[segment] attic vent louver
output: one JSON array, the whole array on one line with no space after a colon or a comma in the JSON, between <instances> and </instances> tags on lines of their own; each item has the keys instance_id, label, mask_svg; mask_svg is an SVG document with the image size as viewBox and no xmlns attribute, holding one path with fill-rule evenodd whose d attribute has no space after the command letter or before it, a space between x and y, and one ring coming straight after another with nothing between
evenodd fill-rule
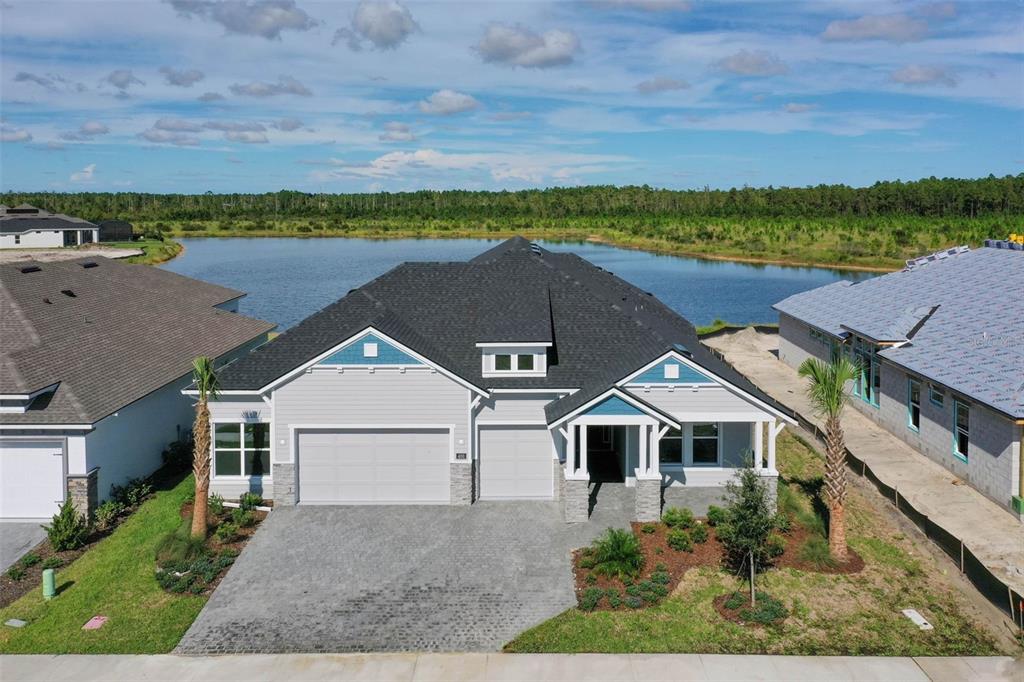
<instances>
[{"instance_id":1,"label":"attic vent louver","mask_svg":"<svg viewBox=\"0 0 1024 682\"><path fill-rule=\"evenodd\" d=\"M532 252L538 255L541 255L542 251L541 247L536 243L535 242L531 242L529 246Z\"/></svg>"},{"instance_id":2,"label":"attic vent louver","mask_svg":"<svg viewBox=\"0 0 1024 682\"><path fill-rule=\"evenodd\" d=\"M86 269L88 269L98 267L98 263L90 261L88 262L82 263L82 267Z\"/></svg>"},{"instance_id":3,"label":"attic vent louver","mask_svg":"<svg viewBox=\"0 0 1024 682\"><path fill-rule=\"evenodd\" d=\"M42 269L38 266L27 266L20 269L21 273L25 274L42 271L40 270Z\"/></svg>"}]
</instances>

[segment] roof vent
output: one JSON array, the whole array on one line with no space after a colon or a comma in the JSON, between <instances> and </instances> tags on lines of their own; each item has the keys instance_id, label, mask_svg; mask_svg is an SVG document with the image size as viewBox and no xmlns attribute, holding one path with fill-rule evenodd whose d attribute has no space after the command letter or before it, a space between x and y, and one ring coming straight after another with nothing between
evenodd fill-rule
<instances>
[{"instance_id":1,"label":"roof vent","mask_svg":"<svg viewBox=\"0 0 1024 682\"><path fill-rule=\"evenodd\" d=\"M87 269L94 268L98 267L98 263L91 261L87 262L85 262L81 264L84 269Z\"/></svg>"},{"instance_id":2,"label":"roof vent","mask_svg":"<svg viewBox=\"0 0 1024 682\"><path fill-rule=\"evenodd\" d=\"M76 298L76 294L71 290L69 289L65 289L61 291L61 293L68 297L72 298Z\"/></svg>"},{"instance_id":3,"label":"roof vent","mask_svg":"<svg viewBox=\"0 0 1024 682\"><path fill-rule=\"evenodd\" d=\"M538 255L542 255L542 250L540 246L535 242L530 242L529 247L532 252Z\"/></svg>"},{"instance_id":4,"label":"roof vent","mask_svg":"<svg viewBox=\"0 0 1024 682\"><path fill-rule=\"evenodd\" d=\"M30 265L32 266L27 266L20 269L20 271L24 274L42 271L40 267L35 265Z\"/></svg>"}]
</instances>

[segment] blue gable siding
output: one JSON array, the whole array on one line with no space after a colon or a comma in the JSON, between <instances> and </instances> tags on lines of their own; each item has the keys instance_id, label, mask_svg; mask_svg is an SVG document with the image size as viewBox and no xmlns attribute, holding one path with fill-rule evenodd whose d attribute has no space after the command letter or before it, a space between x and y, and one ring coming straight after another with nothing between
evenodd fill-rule
<instances>
[{"instance_id":1,"label":"blue gable siding","mask_svg":"<svg viewBox=\"0 0 1024 682\"><path fill-rule=\"evenodd\" d=\"M318 363L322 365L396 365L421 366L421 362L371 333L363 336L342 349L334 353ZM363 343L378 343L378 356L374 358L363 357Z\"/></svg>"},{"instance_id":2,"label":"blue gable siding","mask_svg":"<svg viewBox=\"0 0 1024 682\"><path fill-rule=\"evenodd\" d=\"M629 384L691 384L698 383L702 384L715 383L712 379L700 372L680 362L670 360L649 368L629 381ZM666 379L664 367L667 365L677 365L679 369L679 379Z\"/></svg>"},{"instance_id":3,"label":"blue gable siding","mask_svg":"<svg viewBox=\"0 0 1024 682\"><path fill-rule=\"evenodd\" d=\"M631 415L644 415L645 413L617 396L613 395L593 407L585 413L589 415L612 415L616 416Z\"/></svg>"}]
</instances>

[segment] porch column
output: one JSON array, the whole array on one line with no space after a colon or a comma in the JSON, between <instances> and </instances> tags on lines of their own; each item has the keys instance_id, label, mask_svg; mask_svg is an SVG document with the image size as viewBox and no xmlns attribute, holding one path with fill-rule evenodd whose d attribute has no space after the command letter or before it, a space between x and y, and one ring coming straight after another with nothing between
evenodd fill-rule
<instances>
[{"instance_id":1,"label":"porch column","mask_svg":"<svg viewBox=\"0 0 1024 682\"><path fill-rule=\"evenodd\" d=\"M776 439L778 435L785 426L785 422L776 424L776 419L772 418L769 422L768 453L768 458L767 467L770 474L777 474L776 461Z\"/></svg>"},{"instance_id":2,"label":"porch column","mask_svg":"<svg viewBox=\"0 0 1024 682\"><path fill-rule=\"evenodd\" d=\"M754 433L754 470L759 473L763 470L763 458L764 424L764 422L759 420L755 423L753 431Z\"/></svg>"},{"instance_id":3,"label":"porch column","mask_svg":"<svg viewBox=\"0 0 1024 682\"><path fill-rule=\"evenodd\" d=\"M585 476L589 475L587 456L588 444L588 426L584 424L579 425L580 455L580 468L576 473L580 476Z\"/></svg>"},{"instance_id":4,"label":"porch column","mask_svg":"<svg viewBox=\"0 0 1024 682\"><path fill-rule=\"evenodd\" d=\"M565 473L569 476L575 474L576 462L576 450L575 446L576 440L576 426L570 422L567 424L566 441Z\"/></svg>"},{"instance_id":5,"label":"porch column","mask_svg":"<svg viewBox=\"0 0 1024 682\"><path fill-rule=\"evenodd\" d=\"M653 446L649 454L650 460L650 471L655 475L660 476L660 441L670 427L657 424L652 427L654 438Z\"/></svg>"},{"instance_id":6,"label":"porch column","mask_svg":"<svg viewBox=\"0 0 1024 682\"><path fill-rule=\"evenodd\" d=\"M640 471L645 474L649 472L651 468L650 463L650 453L649 448L650 440L649 427L645 424L639 425L639 457Z\"/></svg>"}]
</instances>

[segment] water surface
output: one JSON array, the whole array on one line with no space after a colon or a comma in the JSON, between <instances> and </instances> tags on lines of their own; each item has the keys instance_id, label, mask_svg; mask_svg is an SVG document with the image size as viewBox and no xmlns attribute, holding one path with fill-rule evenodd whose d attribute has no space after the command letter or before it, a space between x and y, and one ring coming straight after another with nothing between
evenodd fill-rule
<instances>
[{"instance_id":1,"label":"water surface","mask_svg":"<svg viewBox=\"0 0 1024 682\"><path fill-rule=\"evenodd\" d=\"M242 313L275 322L285 329L402 262L467 260L493 246L499 241L479 239L432 240L428 239L374 240L338 238L187 238L184 254L160 267L178 273L248 292L240 307ZM769 306L792 294L844 279L862 280L872 275L818 268L750 264L660 255L596 244L541 242L551 251L572 251L657 297L697 325L710 324L716 317L738 323L777 322L777 315Z\"/></svg>"}]
</instances>

